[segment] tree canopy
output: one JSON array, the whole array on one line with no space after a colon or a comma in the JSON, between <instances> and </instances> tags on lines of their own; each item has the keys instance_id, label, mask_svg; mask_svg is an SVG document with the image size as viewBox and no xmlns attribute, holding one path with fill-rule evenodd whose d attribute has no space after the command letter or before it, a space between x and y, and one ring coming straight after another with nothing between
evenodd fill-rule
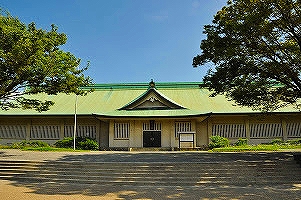
<instances>
[{"instance_id":1,"label":"tree canopy","mask_svg":"<svg viewBox=\"0 0 301 200\"><path fill-rule=\"evenodd\" d=\"M21 22L18 18L13 17L9 14L0 13L0 105L1 109L5 109L21 107L25 109L35 109L38 111L43 111L48 110L50 106L55 102L47 101L43 101L36 99L32 99L30 95L41 93L45 93L50 95L54 95L58 93L75 93L81 95L85 93L80 87L91 84L91 77L85 77L83 73L87 68L88 64L80 70L80 59L76 57L69 52L65 52L58 47L66 43L68 37L63 33L58 33L56 25L51 25L51 31L37 29L34 23L26 24Z\"/></svg>"},{"instance_id":2,"label":"tree canopy","mask_svg":"<svg viewBox=\"0 0 301 200\"><path fill-rule=\"evenodd\" d=\"M293 105L299 110L301 94L301 82L300 78L301 62L301 0L229 0L227 5L217 12L211 24L204 27L204 32L208 37L200 42L201 54L194 57L193 62L194 67L210 63L215 64L215 69L210 69L204 79L204 81L209 87L213 91L212 96L220 94L226 95L230 100L234 100L238 105L251 107L256 110L267 111L272 111L288 105Z\"/></svg>"}]
</instances>

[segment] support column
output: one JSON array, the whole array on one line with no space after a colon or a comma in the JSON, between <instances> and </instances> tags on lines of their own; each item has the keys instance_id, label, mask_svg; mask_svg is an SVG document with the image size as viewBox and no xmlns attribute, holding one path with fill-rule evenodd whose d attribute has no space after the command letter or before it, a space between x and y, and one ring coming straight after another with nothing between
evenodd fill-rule
<instances>
[{"instance_id":1,"label":"support column","mask_svg":"<svg viewBox=\"0 0 301 200\"><path fill-rule=\"evenodd\" d=\"M207 144L211 143L210 142L210 138L212 135L212 119L210 119L212 118L208 119L207 126L207 131L208 129L207 133L208 135Z\"/></svg>"},{"instance_id":2,"label":"support column","mask_svg":"<svg viewBox=\"0 0 301 200\"><path fill-rule=\"evenodd\" d=\"M26 139L25 137L26 141L28 141L30 140L31 123L31 119L28 123L27 121L26 128Z\"/></svg>"},{"instance_id":3,"label":"support column","mask_svg":"<svg viewBox=\"0 0 301 200\"><path fill-rule=\"evenodd\" d=\"M283 136L283 141L287 141L288 139L287 127L287 123L285 119L283 119L281 120L282 124Z\"/></svg>"},{"instance_id":4,"label":"support column","mask_svg":"<svg viewBox=\"0 0 301 200\"><path fill-rule=\"evenodd\" d=\"M135 139L137 136L136 137L135 126L135 120L131 121L130 122L130 130L129 137L128 141L129 139L128 146L129 148L134 147L136 147L136 143L135 145L136 141Z\"/></svg>"},{"instance_id":5,"label":"support column","mask_svg":"<svg viewBox=\"0 0 301 200\"><path fill-rule=\"evenodd\" d=\"M196 146L197 141L196 137L197 131L197 124L196 120L192 120L192 125L191 129L192 127L192 132L194 132L193 137L193 147L194 149L197 145Z\"/></svg>"},{"instance_id":6,"label":"support column","mask_svg":"<svg viewBox=\"0 0 301 200\"><path fill-rule=\"evenodd\" d=\"M170 146L173 150L175 146L176 148L175 143L175 121L173 120L169 120L170 126L170 131L169 129L170 133Z\"/></svg>"},{"instance_id":7,"label":"support column","mask_svg":"<svg viewBox=\"0 0 301 200\"><path fill-rule=\"evenodd\" d=\"M109 147L114 147L114 121L113 120L109 120Z\"/></svg>"},{"instance_id":8,"label":"support column","mask_svg":"<svg viewBox=\"0 0 301 200\"><path fill-rule=\"evenodd\" d=\"M94 120L96 121L95 126L96 124L95 137L97 138L95 138L99 145L99 148L101 143L99 142L101 142L100 139L100 131L101 127L100 129L101 124L99 120Z\"/></svg>"},{"instance_id":9,"label":"support column","mask_svg":"<svg viewBox=\"0 0 301 200\"><path fill-rule=\"evenodd\" d=\"M60 125L60 129L59 138L61 141L64 137L64 132L65 120L61 120Z\"/></svg>"},{"instance_id":10,"label":"support column","mask_svg":"<svg viewBox=\"0 0 301 200\"><path fill-rule=\"evenodd\" d=\"M246 136L247 141L250 141L250 121L248 117L245 122Z\"/></svg>"}]
</instances>

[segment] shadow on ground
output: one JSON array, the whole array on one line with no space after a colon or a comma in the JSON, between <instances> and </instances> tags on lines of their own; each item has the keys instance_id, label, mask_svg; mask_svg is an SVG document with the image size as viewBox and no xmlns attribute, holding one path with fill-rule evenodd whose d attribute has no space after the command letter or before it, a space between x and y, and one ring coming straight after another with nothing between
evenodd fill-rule
<instances>
[{"instance_id":1,"label":"shadow on ground","mask_svg":"<svg viewBox=\"0 0 301 200\"><path fill-rule=\"evenodd\" d=\"M51 195L67 195L80 194L90 196L112 196L119 199L201 199L205 200L214 199L281 199L300 200L301 194L301 178L288 184L263 183L251 184L231 184L231 180L226 183L217 184L213 183L205 184L199 184L193 183L186 185L180 184L171 186L165 185L160 185L119 184L109 183L111 184L83 184L69 179L57 181L55 180L49 181L30 179L19 179L16 175L6 180L12 181L12 185L17 186L24 186L32 189L34 194ZM292 153L205 153L187 152L165 153L144 153L109 153L74 155L70 154L62 157L56 160L46 161L37 165L38 169L43 169L52 162L65 162L71 164L76 162L88 166L92 163L110 163L112 166L115 163L132 163L134 168L136 163L145 163L145 165L156 163L164 164L165 163L177 165L177 163L216 163L216 165L221 165L226 163L260 161L268 162L271 161L281 161L294 162L292 158ZM64 174L72 174L72 169L67 168L63 171L59 172L55 170L52 172L58 176ZM0 158L6 155L0 152ZM77 169L85 171L85 167ZM296 176L301 176L301 174L296 174ZM88 175L85 179L89 179ZM218 175L223 177L223 174ZM182 176L180 174L175 176Z\"/></svg>"},{"instance_id":2,"label":"shadow on ground","mask_svg":"<svg viewBox=\"0 0 301 200\"><path fill-rule=\"evenodd\" d=\"M274 199L300 200L301 191L301 185L273 186L244 186L246 187L224 185L214 186L210 185L208 186L186 187L181 186L175 187L134 187L128 186L84 185L74 185L67 182L65 183L25 183L19 182L19 183L12 184L16 186L25 186L33 189L35 194L50 195L67 195L80 194L88 196L100 196L98 197L114 196L119 199L201 199L205 200L218 199L238 199L242 200L251 199L269 200Z\"/></svg>"}]
</instances>

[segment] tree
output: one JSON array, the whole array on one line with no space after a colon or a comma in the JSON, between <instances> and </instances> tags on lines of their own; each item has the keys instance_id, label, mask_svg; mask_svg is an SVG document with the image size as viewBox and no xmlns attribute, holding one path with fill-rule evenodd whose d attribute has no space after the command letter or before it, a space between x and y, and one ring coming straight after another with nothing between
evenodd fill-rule
<instances>
[{"instance_id":1,"label":"tree","mask_svg":"<svg viewBox=\"0 0 301 200\"><path fill-rule=\"evenodd\" d=\"M52 25L50 31L37 29L34 23L26 24L22 23L19 19L8 14L0 13L0 105L3 110L14 108L35 109L38 111L43 111L48 110L50 106L55 102L47 101L43 101L36 99L31 99L33 94L44 93L54 95L60 93L75 93L82 96L85 92L79 88L91 84L91 77L85 77L83 73L87 68L89 63L82 70L79 67L81 61L69 52L64 52L58 47L66 43L68 37L63 33L58 33L56 25Z\"/></svg>"},{"instance_id":2,"label":"tree","mask_svg":"<svg viewBox=\"0 0 301 200\"><path fill-rule=\"evenodd\" d=\"M200 55L195 56L193 60L193 66L196 67L208 63L212 63L216 66L216 70L209 70L207 74L204 78L204 82L208 85L209 89L213 91L212 96L220 94L226 95L229 99L235 101L238 105L251 107L256 110L267 111L272 111L288 105L294 105L297 109L300 105L301 91L301 82L300 78L301 62L301 0L229 0L227 5L217 12L211 24L204 27L204 32L208 37L201 41L200 47L202 51Z\"/></svg>"}]
</instances>

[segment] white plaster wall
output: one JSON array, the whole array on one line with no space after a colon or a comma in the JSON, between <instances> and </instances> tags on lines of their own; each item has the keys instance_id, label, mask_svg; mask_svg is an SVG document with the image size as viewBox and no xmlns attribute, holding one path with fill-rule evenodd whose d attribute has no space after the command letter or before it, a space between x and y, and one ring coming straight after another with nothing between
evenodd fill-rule
<instances>
[{"instance_id":1,"label":"white plaster wall","mask_svg":"<svg viewBox=\"0 0 301 200\"><path fill-rule=\"evenodd\" d=\"M164 120L162 121L161 122L162 126L161 139L161 146L164 147L171 147L171 145L170 140L171 142L170 136L171 138L170 133L171 133L170 129L172 128L171 125L170 121L168 120Z\"/></svg>"},{"instance_id":2,"label":"white plaster wall","mask_svg":"<svg viewBox=\"0 0 301 200\"><path fill-rule=\"evenodd\" d=\"M131 126L130 139L129 147L141 147L143 146L143 142L142 127L142 121L135 120L131 122Z\"/></svg>"}]
</instances>

